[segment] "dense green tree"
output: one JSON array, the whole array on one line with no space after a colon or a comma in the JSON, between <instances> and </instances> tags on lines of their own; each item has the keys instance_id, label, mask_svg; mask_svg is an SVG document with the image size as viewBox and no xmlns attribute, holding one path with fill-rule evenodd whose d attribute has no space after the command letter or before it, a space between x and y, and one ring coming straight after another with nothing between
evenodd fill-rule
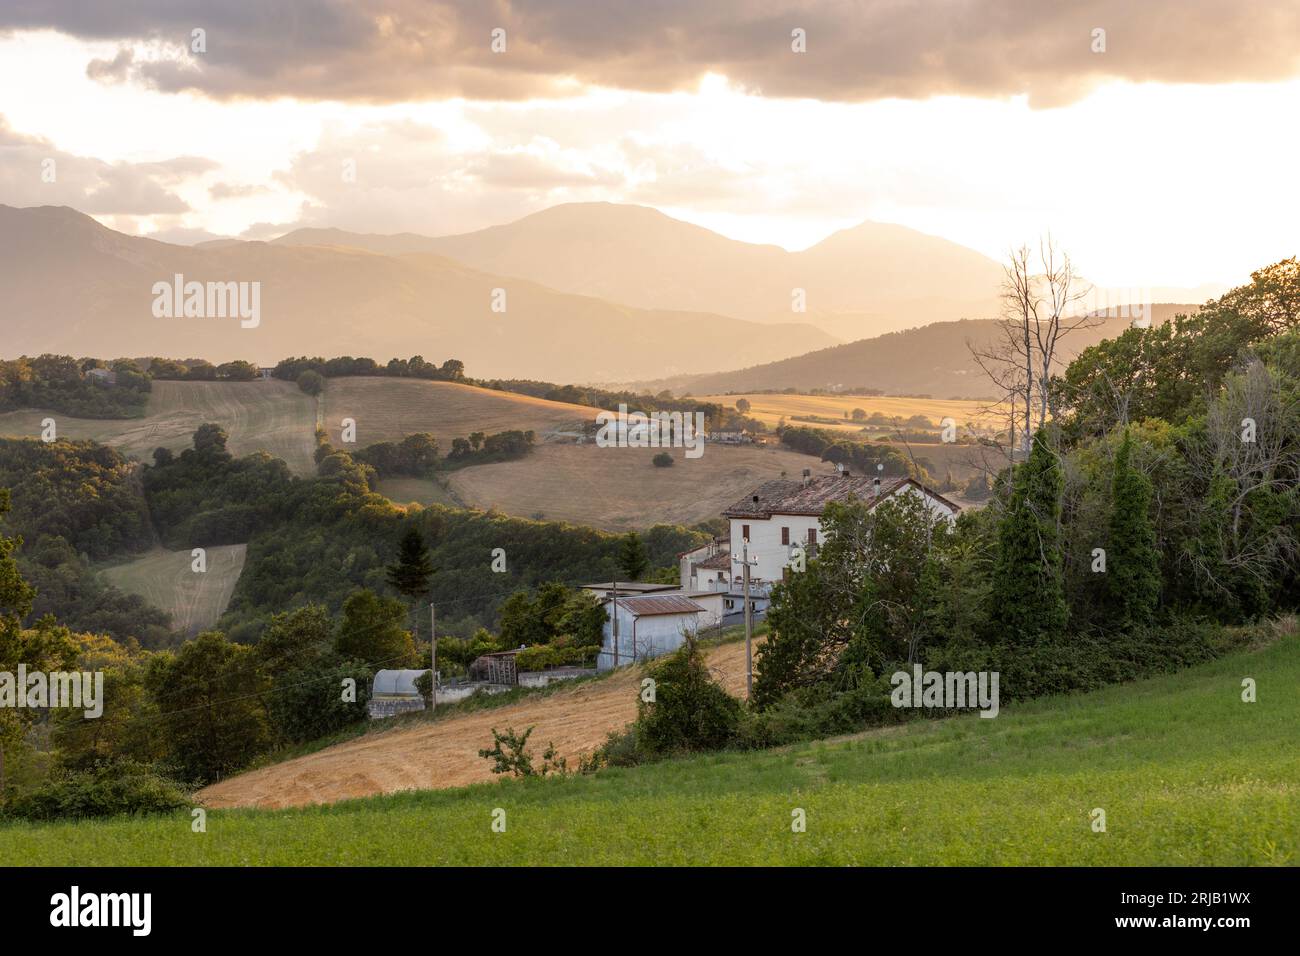
<instances>
[{"instance_id":1,"label":"dense green tree","mask_svg":"<svg viewBox=\"0 0 1300 956\"><path fill-rule=\"evenodd\" d=\"M243 768L256 755L264 750L268 739L262 696L267 684L257 669L254 649L229 642L220 632L205 632L184 645L174 654L162 654L152 659L145 683L159 710L158 728L170 758L187 778L199 782L211 782Z\"/></svg>"},{"instance_id":2,"label":"dense green tree","mask_svg":"<svg viewBox=\"0 0 1300 956\"><path fill-rule=\"evenodd\" d=\"M628 532L622 539L619 554L619 568L623 578L634 582L642 576L648 568L649 563L645 547L639 535L635 532Z\"/></svg>"},{"instance_id":3,"label":"dense green tree","mask_svg":"<svg viewBox=\"0 0 1300 956\"><path fill-rule=\"evenodd\" d=\"M1107 600L1106 609L1111 621L1121 628L1151 624L1161 590L1161 558L1150 516L1152 482L1132 465L1132 438L1127 428L1115 458L1112 486L1112 500L1105 577Z\"/></svg>"},{"instance_id":4,"label":"dense green tree","mask_svg":"<svg viewBox=\"0 0 1300 956\"><path fill-rule=\"evenodd\" d=\"M412 614L416 614L421 598L428 596L430 580L435 571L430 558L429 550L418 528L411 524L404 533L399 544L397 560L387 569L387 583L395 590L407 598ZM414 623L413 632L419 634L418 618Z\"/></svg>"},{"instance_id":5,"label":"dense green tree","mask_svg":"<svg viewBox=\"0 0 1300 956\"><path fill-rule=\"evenodd\" d=\"M217 376L220 380L235 381L251 381L259 376L257 366L242 360L236 360L219 365L216 370Z\"/></svg>"},{"instance_id":6,"label":"dense green tree","mask_svg":"<svg viewBox=\"0 0 1300 956\"><path fill-rule=\"evenodd\" d=\"M397 561L388 567L387 582L397 591L410 599L415 600L427 593L430 579L435 570L430 559L429 550L418 528L412 524L404 533L399 544Z\"/></svg>"},{"instance_id":7,"label":"dense green tree","mask_svg":"<svg viewBox=\"0 0 1300 956\"><path fill-rule=\"evenodd\" d=\"M334 646L336 653L342 658L361 662L376 669L406 667L416 663L416 649L412 636L402 625L408 613L402 603L394 599L381 597L369 590L363 589L354 593L343 603L342 616L337 628Z\"/></svg>"},{"instance_id":8,"label":"dense green tree","mask_svg":"<svg viewBox=\"0 0 1300 956\"><path fill-rule=\"evenodd\" d=\"M931 637L932 608L945 587L941 564L951 536L946 522L934 515L918 495L896 495L878 504L858 501L828 504L820 520L825 541L804 571L791 571L774 590L767 618L770 634L758 653L758 673L753 696L759 706L769 706L793 690L822 683L844 690L881 671L890 663L917 659Z\"/></svg>"},{"instance_id":9,"label":"dense green tree","mask_svg":"<svg viewBox=\"0 0 1300 956\"><path fill-rule=\"evenodd\" d=\"M999 638L1016 647L1058 641L1063 637L1069 614L1063 591L1060 535L1062 476L1056 454L1049 446L1045 432L1041 430L1034 439L1029 458L1015 469L1011 493L999 526L997 552L993 570L994 626L1000 630Z\"/></svg>"},{"instance_id":10,"label":"dense green tree","mask_svg":"<svg viewBox=\"0 0 1300 956\"><path fill-rule=\"evenodd\" d=\"M228 434L219 424L208 423L199 426L193 436L193 447L196 452L204 456L229 458L230 454L227 450Z\"/></svg>"},{"instance_id":11,"label":"dense green tree","mask_svg":"<svg viewBox=\"0 0 1300 956\"><path fill-rule=\"evenodd\" d=\"M284 673L318 661L332 654L334 626L327 609L318 604L310 604L272 617L256 646L256 657L262 672L270 678L275 678Z\"/></svg>"},{"instance_id":12,"label":"dense green tree","mask_svg":"<svg viewBox=\"0 0 1300 956\"><path fill-rule=\"evenodd\" d=\"M30 611L35 593L20 574L15 554L21 543L21 539L11 538L0 534L0 631L6 639L12 639L16 634L23 620ZM8 488L0 488L0 519L8 514L11 508L11 496Z\"/></svg>"},{"instance_id":13,"label":"dense green tree","mask_svg":"<svg viewBox=\"0 0 1300 956\"><path fill-rule=\"evenodd\" d=\"M315 396L320 394L325 386L325 379L319 372L309 369L300 373L296 379L296 383L300 390L308 395Z\"/></svg>"}]
</instances>

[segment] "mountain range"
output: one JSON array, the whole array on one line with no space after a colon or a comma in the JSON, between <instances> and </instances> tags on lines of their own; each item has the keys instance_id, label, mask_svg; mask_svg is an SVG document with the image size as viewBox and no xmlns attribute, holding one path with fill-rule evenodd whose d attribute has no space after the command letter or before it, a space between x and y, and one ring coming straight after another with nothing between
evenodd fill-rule
<instances>
[{"instance_id":1,"label":"mountain range","mask_svg":"<svg viewBox=\"0 0 1300 956\"><path fill-rule=\"evenodd\" d=\"M268 364L290 355L369 355L379 359L420 354L430 361L461 358L472 375L540 378L557 381L612 381L713 370L781 358L837 341L826 333L801 323L761 324L720 314L632 307L594 297L564 293L524 279L494 275L432 253L382 254L354 246L243 242L181 246L120 234L67 207L0 208L0 276L4 313L0 356L50 351L99 356L154 354L175 357L201 356L217 362L240 358ZM186 282L259 282L261 318L255 328L243 328L236 318L159 318L154 316L155 283L172 284L177 274Z\"/></svg>"},{"instance_id":2,"label":"mountain range","mask_svg":"<svg viewBox=\"0 0 1300 956\"><path fill-rule=\"evenodd\" d=\"M966 247L898 225L869 222L836 233L808 249L798 252L731 239L648 207L605 203L577 203L555 206L510 223L460 235L429 237L409 233L389 236L351 233L334 229L300 229L272 241L280 245L347 245L389 255L434 253L490 273L530 279L561 290L646 308L718 313L763 323L809 322L842 339L856 339L940 320L994 316L1003 270L998 263Z\"/></svg>"},{"instance_id":3,"label":"mountain range","mask_svg":"<svg viewBox=\"0 0 1300 956\"><path fill-rule=\"evenodd\" d=\"M422 356L431 361L460 358L475 377L518 377L582 383L671 382L709 391L754 387L825 387L829 382L939 395L977 395L964 339L992 326L1003 269L991 259L965 247L897 225L865 222L799 252L733 240L647 207L601 203L559 205L504 225L454 236L374 235L331 229L297 229L271 241L218 240L187 247L119 233L68 207L0 207L1 357L50 351L101 356L151 354L271 363L291 354ZM156 284L173 284L177 275L188 283L258 282L261 319L250 329L233 318L155 317Z\"/></svg>"}]
</instances>

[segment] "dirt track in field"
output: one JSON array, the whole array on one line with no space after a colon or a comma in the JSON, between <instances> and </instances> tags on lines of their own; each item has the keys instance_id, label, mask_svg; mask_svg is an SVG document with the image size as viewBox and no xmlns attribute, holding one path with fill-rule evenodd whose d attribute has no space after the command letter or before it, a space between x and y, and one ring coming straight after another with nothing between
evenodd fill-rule
<instances>
[{"instance_id":1,"label":"dirt track in field","mask_svg":"<svg viewBox=\"0 0 1300 956\"><path fill-rule=\"evenodd\" d=\"M550 741L573 768L579 758L603 744L609 731L620 730L636 717L636 700L643 669L633 666L612 677L533 699L427 724L371 734L305 756L230 778L199 791L198 800L210 808L285 808L415 789L436 789L457 787L494 779L489 763L477 751L492 744L491 728L519 730L536 725L528 748L538 758ZM745 647L743 641L712 648L708 653L709 667L730 693L742 696L745 682Z\"/></svg>"}]
</instances>

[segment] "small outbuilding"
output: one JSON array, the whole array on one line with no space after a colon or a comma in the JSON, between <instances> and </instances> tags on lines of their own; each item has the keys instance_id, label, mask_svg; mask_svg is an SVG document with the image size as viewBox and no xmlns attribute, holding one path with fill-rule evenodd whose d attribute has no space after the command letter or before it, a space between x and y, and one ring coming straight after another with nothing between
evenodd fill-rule
<instances>
[{"instance_id":1,"label":"small outbuilding","mask_svg":"<svg viewBox=\"0 0 1300 956\"><path fill-rule=\"evenodd\" d=\"M597 659L597 668L602 671L667 654L681 646L687 634L694 634L708 622L706 609L682 593L670 594L655 594L604 600L607 620L604 626L603 645ZM617 614L619 637L615 640L614 623Z\"/></svg>"}]
</instances>

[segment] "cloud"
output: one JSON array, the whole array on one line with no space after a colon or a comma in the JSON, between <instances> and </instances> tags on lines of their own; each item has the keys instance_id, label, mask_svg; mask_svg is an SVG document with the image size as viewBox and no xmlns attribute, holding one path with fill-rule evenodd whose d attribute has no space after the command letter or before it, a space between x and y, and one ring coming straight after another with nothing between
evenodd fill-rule
<instances>
[{"instance_id":1,"label":"cloud","mask_svg":"<svg viewBox=\"0 0 1300 956\"><path fill-rule=\"evenodd\" d=\"M127 216L175 215L190 211L190 207L172 188L217 167L206 159L184 156L151 163L108 162L61 151L46 139L17 133L0 115L0 202L18 205L69 205L92 215Z\"/></svg>"},{"instance_id":2,"label":"cloud","mask_svg":"<svg viewBox=\"0 0 1300 956\"><path fill-rule=\"evenodd\" d=\"M217 98L243 97L395 101L447 98L516 99L564 96L590 85L653 92L695 88L702 76L713 72L764 96L849 101L957 95L1000 97L1027 94L1035 105L1059 105L1079 98L1104 79L1182 83L1264 82L1291 77L1300 69L1300 7L1268 0L1100 0L1085 4L1046 4L1038 0L831 0L813 5L800 0L620 0L306 0L290 4L229 0L219 5L161 0L109 4L26 1L3 5L0 30L52 28L84 39L120 42L117 55L88 64L89 75L106 83L132 79L167 91L196 90ZM205 30L206 53L190 52L192 30ZM807 52L791 52L791 31L806 31ZM505 29L506 52L491 51L492 30ZM1105 30L1105 52L1094 52L1096 29Z\"/></svg>"}]
</instances>

